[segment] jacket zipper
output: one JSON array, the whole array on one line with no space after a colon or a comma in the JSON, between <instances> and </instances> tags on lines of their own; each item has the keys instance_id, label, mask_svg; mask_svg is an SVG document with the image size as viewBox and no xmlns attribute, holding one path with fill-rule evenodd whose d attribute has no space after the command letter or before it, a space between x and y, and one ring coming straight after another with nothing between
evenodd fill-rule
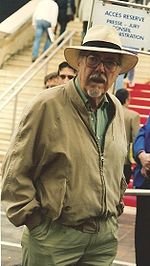
<instances>
[{"instance_id":1,"label":"jacket zipper","mask_svg":"<svg viewBox=\"0 0 150 266\"><path fill-rule=\"evenodd\" d=\"M102 203L101 201L102 209L101 214L103 215L105 213L106 205L106 190L104 177L103 172L103 165L104 157L102 152L101 149L99 142L99 139L96 137L95 137L98 149L99 155L99 164L100 174L102 185Z\"/></svg>"}]
</instances>

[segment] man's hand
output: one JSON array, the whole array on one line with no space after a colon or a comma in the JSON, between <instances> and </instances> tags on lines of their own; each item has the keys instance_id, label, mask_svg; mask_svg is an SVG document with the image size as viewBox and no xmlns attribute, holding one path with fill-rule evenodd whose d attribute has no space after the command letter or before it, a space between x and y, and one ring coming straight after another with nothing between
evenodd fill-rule
<instances>
[{"instance_id":1,"label":"man's hand","mask_svg":"<svg viewBox=\"0 0 150 266\"><path fill-rule=\"evenodd\" d=\"M141 173L142 175L147 178L150 178L150 171L146 171L142 166Z\"/></svg>"},{"instance_id":2,"label":"man's hand","mask_svg":"<svg viewBox=\"0 0 150 266\"><path fill-rule=\"evenodd\" d=\"M142 165L145 170L146 171L150 171L150 153L145 153L147 152L143 151L138 155L138 157L140 160Z\"/></svg>"}]
</instances>

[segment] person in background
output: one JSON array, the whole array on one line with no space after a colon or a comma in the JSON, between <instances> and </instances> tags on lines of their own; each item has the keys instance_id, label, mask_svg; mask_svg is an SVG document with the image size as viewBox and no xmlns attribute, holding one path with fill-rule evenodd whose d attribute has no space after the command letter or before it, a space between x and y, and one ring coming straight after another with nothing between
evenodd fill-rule
<instances>
[{"instance_id":1,"label":"person in background","mask_svg":"<svg viewBox=\"0 0 150 266\"><path fill-rule=\"evenodd\" d=\"M127 73L119 75L115 83L114 90L116 91L125 87L127 85L123 84L125 83L124 81L127 77L129 84L128 82L129 87L134 87L135 85L134 81L135 69L132 69Z\"/></svg>"},{"instance_id":2,"label":"person in background","mask_svg":"<svg viewBox=\"0 0 150 266\"><path fill-rule=\"evenodd\" d=\"M129 82L129 87L134 87L135 86L134 79L135 73L135 69L134 68L127 73L127 77Z\"/></svg>"},{"instance_id":3,"label":"person in background","mask_svg":"<svg viewBox=\"0 0 150 266\"><path fill-rule=\"evenodd\" d=\"M58 23L60 26L60 30L59 35L61 35L66 29L68 21L69 22L73 20L74 20L74 16L76 11L75 1L73 0L55 0L58 5L59 9L58 19Z\"/></svg>"},{"instance_id":4,"label":"person in background","mask_svg":"<svg viewBox=\"0 0 150 266\"><path fill-rule=\"evenodd\" d=\"M75 77L77 75L77 71L71 66L69 65L67 61L64 61L60 63L58 67L58 74L60 78L60 80L59 78L60 84L64 84L68 81Z\"/></svg>"},{"instance_id":5,"label":"person in background","mask_svg":"<svg viewBox=\"0 0 150 266\"><path fill-rule=\"evenodd\" d=\"M125 87L124 84L124 80L127 76L127 73L125 73L118 75L118 76L114 84L114 92L116 92L116 91Z\"/></svg>"},{"instance_id":6,"label":"person in background","mask_svg":"<svg viewBox=\"0 0 150 266\"><path fill-rule=\"evenodd\" d=\"M140 118L139 113L129 109L130 97L129 91L126 89L122 88L122 89L117 90L115 95L119 100L121 103L123 107L124 117L125 125L127 140L127 148L128 152L127 157L125 161L124 168L124 173L126 180L127 184L129 184L132 173L132 166L130 158L130 146L132 145L136 135L140 127Z\"/></svg>"},{"instance_id":7,"label":"person in background","mask_svg":"<svg viewBox=\"0 0 150 266\"><path fill-rule=\"evenodd\" d=\"M149 251L150 243L150 195L146 196L142 195L138 195L137 198L136 219L135 226L135 243L136 265L139 266L149 266L150 262L150 249ZM137 164L136 165L134 172L134 187L138 189L145 189L150 191L150 114L147 121L147 122L144 126L140 128L133 145L133 152L134 158Z\"/></svg>"},{"instance_id":8,"label":"person in background","mask_svg":"<svg viewBox=\"0 0 150 266\"><path fill-rule=\"evenodd\" d=\"M43 34L46 34L46 39L45 44L43 50L43 52L48 49L51 44L53 41L53 34L57 23L58 13L58 6L56 2L52 0L41 0L37 5L37 6L33 14L32 21L35 31L35 36L33 44L32 58L32 62L34 62L38 57L39 52L40 44Z\"/></svg>"},{"instance_id":9,"label":"person in background","mask_svg":"<svg viewBox=\"0 0 150 266\"><path fill-rule=\"evenodd\" d=\"M92 3L93 1L91 0L81 0L79 6L78 14L79 18L82 22L82 41L86 33L89 19L90 17Z\"/></svg>"},{"instance_id":10,"label":"person in background","mask_svg":"<svg viewBox=\"0 0 150 266\"><path fill-rule=\"evenodd\" d=\"M49 73L49 74L45 76L44 81L44 85L46 89L54 87L60 84L60 79L58 73L59 72L51 72L53 73Z\"/></svg>"},{"instance_id":11,"label":"person in background","mask_svg":"<svg viewBox=\"0 0 150 266\"><path fill-rule=\"evenodd\" d=\"M118 217L123 211L123 196L127 185L123 173L123 165L127 151L127 146L122 107L114 95L108 92L119 73L123 73L134 67L138 60L137 56L123 50L118 33L114 28L106 25L95 25L88 30L81 46L71 46L66 48L64 52L66 61L77 71L77 76L65 84L51 89L45 90L33 99L24 112L3 163L2 172L2 202L7 205L6 215L15 226L25 225L22 240L22 266L39 266L56 265L61 266L78 265L111 266L117 252L117 245Z\"/></svg>"}]
</instances>

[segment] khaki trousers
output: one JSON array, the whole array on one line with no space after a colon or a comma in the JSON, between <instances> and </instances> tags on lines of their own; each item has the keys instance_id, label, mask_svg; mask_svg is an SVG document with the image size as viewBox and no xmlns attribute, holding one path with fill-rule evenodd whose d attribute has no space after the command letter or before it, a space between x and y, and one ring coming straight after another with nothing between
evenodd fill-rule
<instances>
[{"instance_id":1,"label":"khaki trousers","mask_svg":"<svg viewBox=\"0 0 150 266\"><path fill-rule=\"evenodd\" d=\"M118 224L116 218L112 217L107 220L100 222L100 228L99 232L95 233L88 233L82 232L73 228L50 222L47 218L42 224L30 231L25 227L22 238L22 266L67 266L67 265L74 266L81 266L85 265L96 266L111 266L116 255L117 249L117 234Z\"/></svg>"}]
</instances>

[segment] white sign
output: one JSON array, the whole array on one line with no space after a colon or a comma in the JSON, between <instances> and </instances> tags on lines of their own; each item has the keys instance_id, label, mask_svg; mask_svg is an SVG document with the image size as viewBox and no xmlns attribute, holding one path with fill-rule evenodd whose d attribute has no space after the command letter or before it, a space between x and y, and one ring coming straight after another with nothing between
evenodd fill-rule
<instances>
[{"instance_id":1,"label":"white sign","mask_svg":"<svg viewBox=\"0 0 150 266\"><path fill-rule=\"evenodd\" d=\"M122 44L123 46L135 49L141 49L146 51L150 50L150 9L149 12L143 9L141 9L133 7L128 7L106 3L105 4L101 1L96 0L94 6L92 17L92 24L107 24L116 28L121 38Z\"/></svg>"}]
</instances>

